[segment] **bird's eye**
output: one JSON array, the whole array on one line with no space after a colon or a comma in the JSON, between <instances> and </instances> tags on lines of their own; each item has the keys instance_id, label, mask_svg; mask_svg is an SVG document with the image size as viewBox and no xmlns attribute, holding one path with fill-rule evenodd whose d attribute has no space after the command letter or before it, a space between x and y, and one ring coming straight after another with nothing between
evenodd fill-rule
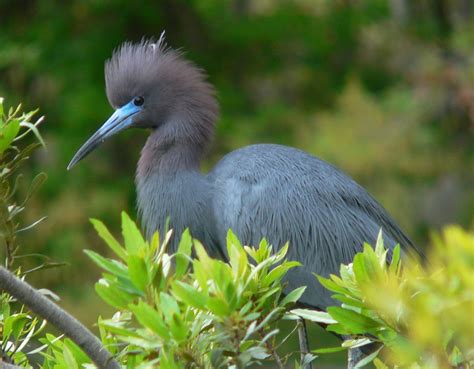
<instances>
[{"instance_id":1,"label":"bird's eye","mask_svg":"<svg viewBox=\"0 0 474 369\"><path fill-rule=\"evenodd\" d=\"M144 98L142 96L138 96L134 98L133 102L135 106L142 106L144 103Z\"/></svg>"}]
</instances>

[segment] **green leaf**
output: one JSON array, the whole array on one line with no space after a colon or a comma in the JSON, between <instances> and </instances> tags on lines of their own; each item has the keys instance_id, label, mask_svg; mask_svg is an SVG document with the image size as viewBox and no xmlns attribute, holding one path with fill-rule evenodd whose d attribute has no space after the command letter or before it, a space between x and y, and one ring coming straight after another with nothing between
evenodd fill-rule
<instances>
[{"instance_id":1,"label":"green leaf","mask_svg":"<svg viewBox=\"0 0 474 369\"><path fill-rule=\"evenodd\" d=\"M347 265L341 264L339 272L340 276L340 277L346 288L353 288L357 287L355 282L355 278L353 270L352 265Z\"/></svg>"},{"instance_id":2,"label":"green leaf","mask_svg":"<svg viewBox=\"0 0 474 369\"><path fill-rule=\"evenodd\" d=\"M250 255L257 264L261 263L264 260L269 258L271 254L272 249L271 245L269 245L265 238L263 238L257 247L244 246L244 250L248 253L246 254Z\"/></svg>"},{"instance_id":3,"label":"green leaf","mask_svg":"<svg viewBox=\"0 0 474 369\"><path fill-rule=\"evenodd\" d=\"M284 308L282 308L278 307L274 309L255 327L255 331L258 331L265 327L266 325L270 324L284 316Z\"/></svg>"},{"instance_id":4,"label":"green leaf","mask_svg":"<svg viewBox=\"0 0 474 369\"><path fill-rule=\"evenodd\" d=\"M208 282L207 273L203 266L202 262L200 260L196 259L193 262L193 275L200 287L203 292L203 293L207 294L208 288Z\"/></svg>"},{"instance_id":5,"label":"green leaf","mask_svg":"<svg viewBox=\"0 0 474 369\"><path fill-rule=\"evenodd\" d=\"M326 330L330 332L333 332L340 335L349 335L352 333L346 327L338 323L336 324L332 324L328 326L327 326Z\"/></svg>"},{"instance_id":6,"label":"green leaf","mask_svg":"<svg viewBox=\"0 0 474 369\"><path fill-rule=\"evenodd\" d=\"M194 245L194 246L198 260L201 262L204 269L205 270L209 272L213 271L213 267L216 262L212 259L209 256L206 251L204 247L199 241L195 240Z\"/></svg>"},{"instance_id":7,"label":"green leaf","mask_svg":"<svg viewBox=\"0 0 474 369\"><path fill-rule=\"evenodd\" d=\"M128 258L128 273L133 284L141 291L145 292L148 285L150 281L149 278L148 268L143 257L139 256L135 254L130 254Z\"/></svg>"},{"instance_id":8,"label":"green leaf","mask_svg":"<svg viewBox=\"0 0 474 369\"><path fill-rule=\"evenodd\" d=\"M169 339L170 337L169 331L164 322L160 314L150 306L141 301L137 304L128 306L133 313L136 318L144 327L148 328L157 334L164 339Z\"/></svg>"},{"instance_id":9,"label":"green leaf","mask_svg":"<svg viewBox=\"0 0 474 369\"><path fill-rule=\"evenodd\" d=\"M74 369L78 369L78 365L72 353L69 348L65 345L63 345L63 357L67 368Z\"/></svg>"},{"instance_id":10,"label":"green leaf","mask_svg":"<svg viewBox=\"0 0 474 369\"><path fill-rule=\"evenodd\" d=\"M162 292L161 292L159 296L160 296L160 304L161 310L164 315L166 320L169 322L173 314L175 314L179 315L180 313L180 309L178 304L174 298L170 295L166 293Z\"/></svg>"},{"instance_id":11,"label":"green leaf","mask_svg":"<svg viewBox=\"0 0 474 369\"><path fill-rule=\"evenodd\" d=\"M383 346L381 347L369 355L360 360L354 367L354 369L362 368L370 363L376 358L383 347Z\"/></svg>"},{"instance_id":12,"label":"green leaf","mask_svg":"<svg viewBox=\"0 0 474 369\"><path fill-rule=\"evenodd\" d=\"M126 328L114 321L108 320L104 320L99 323L99 326L106 330L106 331L122 337L131 337L140 338L143 337L139 334L138 334L136 330L132 330L128 328ZM130 305L128 308L130 309Z\"/></svg>"},{"instance_id":13,"label":"green leaf","mask_svg":"<svg viewBox=\"0 0 474 369\"><path fill-rule=\"evenodd\" d=\"M237 291L237 286L231 281L230 281L226 284L221 285L226 288L222 288L224 295L225 298L228 303L229 307L231 310L235 309L237 302L238 298Z\"/></svg>"},{"instance_id":14,"label":"green leaf","mask_svg":"<svg viewBox=\"0 0 474 369\"><path fill-rule=\"evenodd\" d=\"M64 342L65 344L71 352L76 362L80 365L84 363L88 363L90 360L88 356L80 349L78 345L76 345L73 341L69 339L65 339Z\"/></svg>"},{"instance_id":15,"label":"green leaf","mask_svg":"<svg viewBox=\"0 0 474 369\"><path fill-rule=\"evenodd\" d=\"M350 348L354 348L361 347L372 343L375 342L368 338L359 338L357 339L348 339L343 342L341 346L343 347Z\"/></svg>"},{"instance_id":16,"label":"green leaf","mask_svg":"<svg viewBox=\"0 0 474 369\"><path fill-rule=\"evenodd\" d=\"M389 268L389 272L395 274L397 276L400 270L400 246L398 243L393 250L392 255L392 259Z\"/></svg>"},{"instance_id":17,"label":"green leaf","mask_svg":"<svg viewBox=\"0 0 474 369\"><path fill-rule=\"evenodd\" d=\"M103 279L102 279L97 283L95 285L95 289L98 294L105 302L114 307L120 309L125 309L132 302L133 298L126 293L120 290Z\"/></svg>"},{"instance_id":18,"label":"green leaf","mask_svg":"<svg viewBox=\"0 0 474 369\"><path fill-rule=\"evenodd\" d=\"M22 333L24 328L25 328L26 323L32 320L33 319L26 314L18 314L14 316L16 317L12 323L12 325L11 329L13 338L18 339Z\"/></svg>"},{"instance_id":19,"label":"green leaf","mask_svg":"<svg viewBox=\"0 0 474 369\"><path fill-rule=\"evenodd\" d=\"M375 248L375 253L378 257L379 256L383 254L385 250L383 237L383 233L382 228L380 228L377 238Z\"/></svg>"},{"instance_id":20,"label":"green leaf","mask_svg":"<svg viewBox=\"0 0 474 369\"><path fill-rule=\"evenodd\" d=\"M229 229L226 236L226 240L228 251L230 253L229 246L234 245L238 248L240 249L244 249L243 248L240 241L230 228Z\"/></svg>"},{"instance_id":21,"label":"green leaf","mask_svg":"<svg viewBox=\"0 0 474 369\"><path fill-rule=\"evenodd\" d=\"M128 279L128 275L126 266L121 263L114 260L107 259L103 257L99 254L93 251L89 250L84 250L84 253L90 257L92 261L96 264L101 268L116 276L119 276Z\"/></svg>"},{"instance_id":22,"label":"green leaf","mask_svg":"<svg viewBox=\"0 0 474 369\"><path fill-rule=\"evenodd\" d=\"M161 350L160 353L160 369L178 369L181 367L175 362L173 352L169 353L165 350Z\"/></svg>"},{"instance_id":23,"label":"green leaf","mask_svg":"<svg viewBox=\"0 0 474 369\"><path fill-rule=\"evenodd\" d=\"M224 301L218 297L210 297L207 302L207 306L211 312L220 317L224 317L228 316L230 312L229 305Z\"/></svg>"},{"instance_id":24,"label":"green leaf","mask_svg":"<svg viewBox=\"0 0 474 369\"><path fill-rule=\"evenodd\" d=\"M347 306L351 306L357 308L364 309L368 306L361 301L355 298L346 295L336 294L331 296L333 297L332 298L337 300L341 302Z\"/></svg>"},{"instance_id":25,"label":"green leaf","mask_svg":"<svg viewBox=\"0 0 474 369\"><path fill-rule=\"evenodd\" d=\"M339 293L344 295L347 293L347 289L344 287L342 287L332 280L321 276L315 275L318 280L322 286L326 288L327 290ZM332 274L331 277L333 277Z\"/></svg>"},{"instance_id":26,"label":"green leaf","mask_svg":"<svg viewBox=\"0 0 474 369\"><path fill-rule=\"evenodd\" d=\"M193 287L180 281L176 281L172 283L172 294L186 304L199 309L205 309L207 301L207 296L202 293Z\"/></svg>"},{"instance_id":27,"label":"green leaf","mask_svg":"<svg viewBox=\"0 0 474 369\"><path fill-rule=\"evenodd\" d=\"M5 298L6 299L0 298L1 302L0 317L0 322L2 318L3 320L10 316L10 306L9 301Z\"/></svg>"},{"instance_id":28,"label":"green leaf","mask_svg":"<svg viewBox=\"0 0 474 369\"><path fill-rule=\"evenodd\" d=\"M29 132L33 132L33 133L41 146L45 147L46 146L44 141L37 127L42 122L44 117L40 117L34 124L24 120L20 122L20 127L27 128L21 135L17 136L16 140L17 139L19 139L23 137L29 133ZM32 115L36 113L37 111L38 110L29 113L30 116L26 119L30 119Z\"/></svg>"},{"instance_id":29,"label":"green leaf","mask_svg":"<svg viewBox=\"0 0 474 369\"><path fill-rule=\"evenodd\" d=\"M374 249L368 244L364 244L364 250L362 254L364 259L364 264L367 274L370 279L379 278L381 271L381 265L386 265L384 260L382 264L380 259L379 261L379 256L375 253Z\"/></svg>"},{"instance_id":30,"label":"green leaf","mask_svg":"<svg viewBox=\"0 0 474 369\"><path fill-rule=\"evenodd\" d=\"M243 276L248 267L248 262L247 255L245 251L240 242L234 233L229 229L227 235L227 250L229 258L229 263L231 266L235 277Z\"/></svg>"},{"instance_id":31,"label":"green leaf","mask_svg":"<svg viewBox=\"0 0 474 369\"><path fill-rule=\"evenodd\" d=\"M3 339L6 340L13 336L13 338L17 338L20 330L26 323L30 319L27 314L23 313L17 313L4 318L3 323L2 331Z\"/></svg>"},{"instance_id":32,"label":"green leaf","mask_svg":"<svg viewBox=\"0 0 474 369\"><path fill-rule=\"evenodd\" d=\"M186 325L184 323L180 315L176 314L172 314L172 318L169 322L170 331L173 337L179 342L186 340L188 333L188 329Z\"/></svg>"},{"instance_id":33,"label":"green leaf","mask_svg":"<svg viewBox=\"0 0 474 369\"><path fill-rule=\"evenodd\" d=\"M126 261L127 257L127 254L125 250L119 243L112 235L108 230L106 226L99 220L95 219L90 219L91 222L99 235L106 243L115 254L123 260Z\"/></svg>"},{"instance_id":34,"label":"green leaf","mask_svg":"<svg viewBox=\"0 0 474 369\"><path fill-rule=\"evenodd\" d=\"M178 278L182 276L186 271L189 265L191 259L192 243L192 238L190 234L189 229L186 229L183 233L181 237L175 258L176 262L175 269L175 277Z\"/></svg>"},{"instance_id":35,"label":"green leaf","mask_svg":"<svg viewBox=\"0 0 474 369\"><path fill-rule=\"evenodd\" d=\"M310 351L317 354L323 354L334 353L342 351L346 351L347 349L346 347L338 346L339 347L334 347L324 348L312 350Z\"/></svg>"},{"instance_id":36,"label":"green leaf","mask_svg":"<svg viewBox=\"0 0 474 369\"><path fill-rule=\"evenodd\" d=\"M268 286L272 283L276 281L280 281L287 272L292 268L299 266L302 264L296 261L289 261L277 266L271 270L267 276L266 275L262 282L263 286Z\"/></svg>"},{"instance_id":37,"label":"green leaf","mask_svg":"<svg viewBox=\"0 0 474 369\"><path fill-rule=\"evenodd\" d=\"M279 249L275 256L275 263L277 263L284 259L288 251L289 245L288 241L284 246Z\"/></svg>"},{"instance_id":38,"label":"green leaf","mask_svg":"<svg viewBox=\"0 0 474 369\"><path fill-rule=\"evenodd\" d=\"M389 367L383 363L380 359L376 358L375 358L373 362L373 363L376 368L377 369L389 369Z\"/></svg>"},{"instance_id":39,"label":"green leaf","mask_svg":"<svg viewBox=\"0 0 474 369\"><path fill-rule=\"evenodd\" d=\"M461 365L465 360L464 356L460 349L456 346L454 346L449 355L449 361L452 366L457 367Z\"/></svg>"},{"instance_id":40,"label":"green leaf","mask_svg":"<svg viewBox=\"0 0 474 369\"><path fill-rule=\"evenodd\" d=\"M379 323L370 318L350 310L335 306L331 306L327 310L330 316L354 334L358 334L369 333L379 327Z\"/></svg>"},{"instance_id":41,"label":"green leaf","mask_svg":"<svg viewBox=\"0 0 474 369\"><path fill-rule=\"evenodd\" d=\"M281 292L281 286L278 286L271 289L264 293L261 297L260 296L256 302L256 308L259 309L266 307L269 307L273 305L273 300L268 298L271 296L276 294L277 293Z\"/></svg>"},{"instance_id":42,"label":"green leaf","mask_svg":"<svg viewBox=\"0 0 474 369\"><path fill-rule=\"evenodd\" d=\"M244 320L249 322L252 321L256 320L261 317L262 314L258 312L253 312L244 316ZM244 315L244 314L241 310L240 313L242 315Z\"/></svg>"},{"instance_id":43,"label":"green leaf","mask_svg":"<svg viewBox=\"0 0 474 369\"><path fill-rule=\"evenodd\" d=\"M280 306L285 306L289 304L296 303L300 298L303 294L306 288L306 286L302 286L292 291L283 298L280 303Z\"/></svg>"},{"instance_id":44,"label":"green leaf","mask_svg":"<svg viewBox=\"0 0 474 369\"><path fill-rule=\"evenodd\" d=\"M150 340L150 337L144 338L138 338L128 335L130 336L121 336L120 338L124 343L128 343L129 345L127 346L132 346L139 347L146 350L156 350L159 343L157 340Z\"/></svg>"},{"instance_id":45,"label":"green leaf","mask_svg":"<svg viewBox=\"0 0 474 369\"><path fill-rule=\"evenodd\" d=\"M24 206L27 202L38 190L47 179L47 177L46 173L42 172L35 176L30 185L24 200L23 199L22 206Z\"/></svg>"},{"instance_id":46,"label":"green leaf","mask_svg":"<svg viewBox=\"0 0 474 369\"><path fill-rule=\"evenodd\" d=\"M319 323L328 324L334 324L338 322L333 318L328 313L320 311L305 309L294 309L290 311L290 312L304 319Z\"/></svg>"},{"instance_id":47,"label":"green leaf","mask_svg":"<svg viewBox=\"0 0 474 369\"><path fill-rule=\"evenodd\" d=\"M125 244L126 249L129 254L137 254L145 248L145 241L140 231L135 223L131 219L126 212L122 212L122 232Z\"/></svg>"},{"instance_id":48,"label":"green leaf","mask_svg":"<svg viewBox=\"0 0 474 369\"><path fill-rule=\"evenodd\" d=\"M362 253L359 253L355 255L353 262L353 269L356 280L359 285L363 285L370 282L371 279L366 267L365 259ZM341 291L336 291L339 292Z\"/></svg>"},{"instance_id":49,"label":"green leaf","mask_svg":"<svg viewBox=\"0 0 474 369\"><path fill-rule=\"evenodd\" d=\"M0 154L1 154L7 149L8 149L11 144L17 135L20 129L20 121L17 119L11 119L8 123L0 127Z\"/></svg>"}]
</instances>

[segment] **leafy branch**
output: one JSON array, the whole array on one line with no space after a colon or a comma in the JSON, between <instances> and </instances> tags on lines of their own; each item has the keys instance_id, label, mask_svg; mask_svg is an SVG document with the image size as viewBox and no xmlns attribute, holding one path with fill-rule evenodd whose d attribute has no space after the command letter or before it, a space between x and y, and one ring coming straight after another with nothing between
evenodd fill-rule
<instances>
[{"instance_id":1,"label":"leafy branch","mask_svg":"<svg viewBox=\"0 0 474 369\"><path fill-rule=\"evenodd\" d=\"M96 264L104 270L103 277L96 285L96 291L103 300L118 310L112 319L100 320L99 324L102 334L111 347L117 347L116 355L127 365L159 363L161 368L182 368L183 363L200 368L240 368L271 359L279 367L284 368L284 360L277 351L275 339L279 331L275 326L304 292L304 288L300 288L284 296L282 279L290 268L298 267L299 263L284 260L288 245L275 252L264 240L255 248L242 245L232 232L228 232L227 241L228 263L209 257L201 243L192 239L188 231L183 234L176 253L169 256L166 251L171 232L166 233L161 242L158 233L149 241L145 240L133 221L123 212L122 219L123 247L99 220L93 220L94 227L119 259L107 259L92 251L85 251Z\"/></svg>"},{"instance_id":2,"label":"leafy branch","mask_svg":"<svg viewBox=\"0 0 474 369\"><path fill-rule=\"evenodd\" d=\"M329 307L327 313L309 311L302 309L294 310L293 313L315 322L328 324L327 330L342 335L351 337L339 347L315 350L318 354L377 344L371 354L359 361L354 367L359 368L373 361L378 369L404 366L412 368L469 368L474 366L473 338L474 326L472 315L474 308L474 234L454 226L446 228L441 236L434 236L434 245L424 265L411 258L401 258L399 246L395 248L388 263L388 253L380 234L374 249L366 243L362 252L356 255L352 263L348 265L341 265L339 276L333 275L328 278L317 277L322 285L334 293L333 298L341 302L341 306Z\"/></svg>"},{"instance_id":3,"label":"leafy branch","mask_svg":"<svg viewBox=\"0 0 474 369\"><path fill-rule=\"evenodd\" d=\"M21 113L21 104L16 109L10 108L7 113L4 111L3 98L0 96L0 240L3 244L6 253L5 264L8 269L12 269L15 257L19 246L16 241L16 237L18 233L32 228L41 222L44 218L40 219L31 225L20 228L20 225L16 218L25 208L26 203L38 189L46 179L46 175L43 173L38 174L33 180L25 197L20 203L17 203L15 197L22 176L16 172L24 162L29 159L31 154L36 148L44 143L39 133L38 128L44 117L41 117L32 122L31 120L37 112L37 110L27 113ZM38 140L24 147L17 146L29 133L33 133Z\"/></svg>"},{"instance_id":4,"label":"leafy branch","mask_svg":"<svg viewBox=\"0 0 474 369\"><path fill-rule=\"evenodd\" d=\"M37 337L48 321L80 346L100 368L119 368L118 364L104 348L101 342L86 328L74 318L51 301L41 292L33 288L23 280L26 273L22 273L20 267L13 273L7 269L13 269L19 246L17 239L17 234L33 228L46 218L42 218L30 225L21 227L16 217L23 212L27 202L47 178L43 172L34 178L25 197L19 204L16 200L16 194L21 175L17 173L21 166L36 148L44 144L37 128L44 119L41 117L34 122L30 121L37 112L21 113L21 105L15 109L11 108L5 113L2 99L0 96L0 239L3 244L5 252L5 267L0 266L0 287L2 291L1 298L0 319L1 347L2 357L0 363L3 368L27 365L29 360L23 350L33 337ZM19 144L31 133L36 137L36 141L24 147ZM12 312L10 306L12 302L18 302L22 304L19 312ZM38 318L33 318L28 310L35 313L45 320L40 324ZM57 263L46 263L32 270L57 265Z\"/></svg>"},{"instance_id":5,"label":"leafy branch","mask_svg":"<svg viewBox=\"0 0 474 369\"><path fill-rule=\"evenodd\" d=\"M21 303L28 307L30 310L50 323L67 336L71 338L92 360L99 368L110 369L116 369L121 367L111 356L109 352L105 349L100 341L83 325L72 316L59 307L42 294L27 283L16 277L4 267L0 267L0 289L14 297Z\"/></svg>"}]
</instances>

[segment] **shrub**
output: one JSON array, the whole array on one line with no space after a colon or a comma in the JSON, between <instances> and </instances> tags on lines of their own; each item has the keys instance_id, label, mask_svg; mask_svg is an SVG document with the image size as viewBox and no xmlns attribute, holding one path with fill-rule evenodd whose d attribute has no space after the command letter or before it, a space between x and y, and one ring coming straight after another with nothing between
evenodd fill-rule
<instances>
[{"instance_id":1,"label":"shrub","mask_svg":"<svg viewBox=\"0 0 474 369\"><path fill-rule=\"evenodd\" d=\"M104 270L103 277L95 286L97 292L105 302L117 309L117 313L110 319L100 319L99 324L103 340L120 359L122 363L133 367L142 365L149 366L159 364L161 368L242 368L269 358L280 363L285 360L279 356L275 339L278 330L275 326L303 293L304 288L296 289L286 296L282 296L283 285L282 280L288 270L300 264L296 262L284 260L288 245L274 253L271 246L264 241L256 248L241 245L233 233L229 231L227 238L228 263L209 257L201 243L192 239L188 231L183 234L177 252L171 256L165 252L171 232L167 233L161 241L157 233L149 242L145 240L136 226L124 212L122 218L123 246L116 241L101 222L93 220L95 228L120 260L107 259L92 251L86 251L93 261Z\"/></svg>"},{"instance_id":2,"label":"shrub","mask_svg":"<svg viewBox=\"0 0 474 369\"><path fill-rule=\"evenodd\" d=\"M327 329L338 334L352 336L352 340L346 341L342 346L349 347L360 346L375 342L381 345L374 353L363 360L360 365L366 364L373 360L377 368L401 367L418 368L467 368L474 365L474 233L467 232L456 226L449 226L441 234L433 237L434 243L423 266L417 259L400 259L400 247L395 248L391 262L387 263L387 253L380 235L374 249L366 244L363 251L355 256L353 263L340 266L340 276L332 275L328 278L317 277L325 287L334 293L333 297L342 303L341 307L329 307L326 321L333 319ZM318 354L332 350L315 350ZM313 321L322 321L316 317Z\"/></svg>"},{"instance_id":3,"label":"shrub","mask_svg":"<svg viewBox=\"0 0 474 369\"><path fill-rule=\"evenodd\" d=\"M27 202L46 178L45 173L40 173L33 180L25 197L19 201L16 194L21 177L19 171L32 152L43 143L37 129L43 118L32 121L37 111L33 111L26 113L21 113L21 107L5 109L2 96L0 98L0 244L0 248L4 253L4 265L23 278L26 273L17 263L20 248L17 239L17 235L32 228L43 219L37 221L30 225L22 225L18 217L24 210ZM14 304L15 300L12 296L2 290L0 297L0 336L2 361L24 364L28 363L25 347L40 333L45 326L46 322L33 316L26 306L19 304ZM25 140L30 134L34 134L37 140L32 143L24 144Z\"/></svg>"}]
</instances>

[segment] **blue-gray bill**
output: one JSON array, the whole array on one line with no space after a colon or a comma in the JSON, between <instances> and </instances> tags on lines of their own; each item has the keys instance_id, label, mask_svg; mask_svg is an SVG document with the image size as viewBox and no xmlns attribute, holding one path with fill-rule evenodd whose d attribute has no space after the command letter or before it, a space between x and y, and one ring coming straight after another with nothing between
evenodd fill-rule
<instances>
[{"instance_id":1,"label":"blue-gray bill","mask_svg":"<svg viewBox=\"0 0 474 369\"><path fill-rule=\"evenodd\" d=\"M141 107L135 105L132 100L131 102L116 110L108 120L90 137L76 153L67 167L68 171L76 164L85 157L103 142L115 134L131 126L133 121L132 117L141 111Z\"/></svg>"}]
</instances>

